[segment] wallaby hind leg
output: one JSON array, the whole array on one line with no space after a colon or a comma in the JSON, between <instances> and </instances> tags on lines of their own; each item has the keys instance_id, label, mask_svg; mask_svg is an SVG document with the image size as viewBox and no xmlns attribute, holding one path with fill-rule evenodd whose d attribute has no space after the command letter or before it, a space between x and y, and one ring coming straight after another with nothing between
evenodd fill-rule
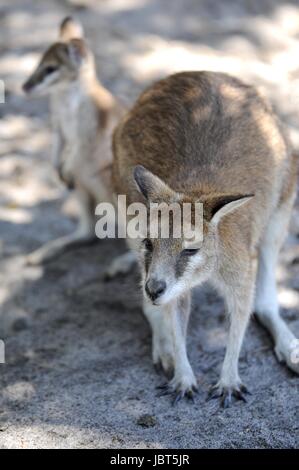
<instances>
[{"instance_id":1,"label":"wallaby hind leg","mask_svg":"<svg viewBox=\"0 0 299 470\"><path fill-rule=\"evenodd\" d=\"M94 210L94 204L92 198L87 193L82 190L78 190L77 193L80 206L80 213L78 226L75 232L51 241L26 256L25 260L28 265L36 265L51 261L54 258L60 255L69 249L84 244L89 243L95 239Z\"/></svg>"},{"instance_id":2,"label":"wallaby hind leg","mask_svg":"<svg viewBox=\"0 0 299 470\"><path fill-rule=\"evenodd\" d=\"M279 309L275 273L279 252L287 231L289 221L292 207L293 200L291 197L287 202L283 203L274 213L267 228L259 248L259 258L256 285L255 312L259 321L270 333L274 341L274 349L277 357L280 362L285 362L290 369L299 374L299 362L294 360L295 356L295 348L298 347L296 338L279 314Z\"/></svg>"}]
</instances>

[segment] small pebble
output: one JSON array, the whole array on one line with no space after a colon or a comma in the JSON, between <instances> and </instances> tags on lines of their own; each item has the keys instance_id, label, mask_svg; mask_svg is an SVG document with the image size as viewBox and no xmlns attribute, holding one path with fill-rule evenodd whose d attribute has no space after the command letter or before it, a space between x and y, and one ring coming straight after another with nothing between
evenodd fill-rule
<instances>
[{"instance_id":1,"label":"small pebble","mask_svg":"<svg viewBox=\"0 0 299 470\"><path fill-rule=\"evenodd\" d=\"M137 425L147 428L149 427L153 427L157 424L157 420L155 416L148 414L144 414L140 416L137 421Z\"/></svg>"}]
</instances>

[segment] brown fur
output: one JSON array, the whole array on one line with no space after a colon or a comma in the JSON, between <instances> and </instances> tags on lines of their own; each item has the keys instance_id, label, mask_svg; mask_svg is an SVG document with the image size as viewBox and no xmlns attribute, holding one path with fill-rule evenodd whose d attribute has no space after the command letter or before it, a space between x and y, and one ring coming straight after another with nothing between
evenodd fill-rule
<instances>
[{"instance_id":1,"label":"brown fur","mask_svg":"<svg viewBox=\"0 0 299 470\"><path fill-rule=\"evenodd\" d=\"M132 110L119 125L114 135L114 179L116 191L120 193L128 193L128 184L134 194L135 185L132 178L132 170L136 164L141 164L158 176L176 191L202 198L219 193L254 194L256 199L251 205L251 213L258 207L259 218L265 221L284 189L294 185L293 174L293 160L289 144L276 118L270 108L253 87L245 85L237 79L225 75L208 72L179 73L160 81L143 93ZM275 201L268 205L273 193L275 193ZM196 120L192 119L196 112Z\"/></svg>"},{"instance_id":2,"label":"brown fur","mask_svg":"<svg viewBox=\"0 0 299 470\"><path fill-rule=\"evenodd\" d=\"M151 306L145 290L144 310L153 328L153 358L162 362L164 369L174 366L174 377L170 385L171 390L191 394L195 381L186 353L177 315L179 311L185 330L189 312L181 307L181 298L187 295L190 288L209 278L225 296L231 320L228 346L217 391L226 404L233 394L240 399L243 389L237 371L237 362L246 326L252 306L255 273L252 261L258 249L261 258L257 299L259 317L274 337L277 356L283 358L293 370L299 369L289 360L292 335L278 315L274 280L272 273L283 237L279 237L279 211L283 211L281 232L285 233L295 191L295 158L285 132L270 106L255 88L225 74L209 72L186 72L173 75L156 83L142 94L131 111L124 117L114 133L113 146L114 155L113 180L116 194L127 194L128 203L145 200L144 196L151 200L203 202L204 211L204 239L198 257L184 258L181 242L162 239L152 240L151 254L143 247L139 256L142 270L145 262L142 254L145 250L146 268L142 278L144 284L159 276L169 284L169 295L163 293L161 301ZM267 229L270 222L274 224L272 233ZM220 208L230 206L234 209L225 211ZM169 330L175 332L171 341ZM166 322L167 314L171 319L170 324ZM239 199L240 205L231 202Z\"/></svg>"}]
</instances>

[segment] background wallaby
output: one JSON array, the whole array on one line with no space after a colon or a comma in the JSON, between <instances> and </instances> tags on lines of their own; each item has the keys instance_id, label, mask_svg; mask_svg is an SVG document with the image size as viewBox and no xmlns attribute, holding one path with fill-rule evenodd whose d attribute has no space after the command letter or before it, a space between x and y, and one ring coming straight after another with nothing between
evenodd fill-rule
<instances>
[{"instance_id":1,"label":"background wallaby","mask_svg":"<svg viewBox=\"0 0 299 470\"><path fill-rule=\"evenodd\" d=\"M23 86L24 91L29 94L42 92L50 95L50 101L53 132L53 162L62 180L70 187L75 188L81 207L81 212L79 224L76 232L48 243L26 257L29 264L37 264L52 258L67 247L75 243L89 240L94 238L94 209L96 204L102 200L109 201L111 197L111 163L112 159L111 142L112 131L123 112L123 108L107 89L102 86L97 78L93 54L83 38L83 31L81 25L68 17L61 23L59 41L53 44L44 54L36 69Z\"/></svg>"},{"instance_id":2,"label":"background wallaby","mask_svg":"<svg viewBox=\"0 0 299 470\"><path fill-rule=\"evenodd\" d=\"M280 248L287 230L296 189L296 162L281 125L266 102L254 88L224 74L209 72L187 72L173 75L155 84L142 94L133 108L123 119L114 133L114 150L113 177L116 194L127 194L127 202L203 202L203 240L199 249L184 249L183 239L162 239L129 240L129 244L137 251L141 267L145 314L151 324L153 336L153 360L156 365L160 363L166 372L173 372L173 376L162 393L174 393L175 402L184 396L192 397L197 385L186 351L186 334L190 308L190 293L192 288L209 279L223 295L227 305L230 321L227 348L219 382L211 390L211 397L220 397L225 407L230 405L232 397L245 400L246 387L241 382L238 372L238 360L245 331L251 312L255 311L259 320L271 333L278 359L285 362L295 372L299 373L299 365L292 362L291 350L294 336L280 316L276 292L275 269ZM256 275L254 259L258 252L258 270Z\"/></svg>"}]
</instances>

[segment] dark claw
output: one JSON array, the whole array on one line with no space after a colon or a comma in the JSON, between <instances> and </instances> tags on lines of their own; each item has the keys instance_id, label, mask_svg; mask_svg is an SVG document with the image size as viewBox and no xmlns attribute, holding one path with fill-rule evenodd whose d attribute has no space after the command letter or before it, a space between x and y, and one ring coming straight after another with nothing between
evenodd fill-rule
<instances>
[{"instance_id":1,"label":"dark claw","mask_svg":"<svg viewBox=\"0 0 299 470\"><path fill-rule=\"evenodd\" d=\"M160 398L161 397L172 394L174 398L173 397L172 405L175 406L183 397L187 397L186 398L194 403L195 402L194 397L194 393L197 393L198 391L197 387L193 387L187 391L180 391L182 390L173 391L172 387L170 387L168 383L166 383L155 387L159 391L156 396Z\"/></svg>"},{"instance_id":2,"label":"dark claw","mask_svg":"<svg viewBox=\"0 0 299 470\"><path fill-rule=\"evenodd\" d=\"M186 398L187 396L188 400L191 400L193 404L194 402L195 404L194 394L192 390L189 390L186 394Z\"/></svg>"},{"instance_id":3,"label":"dark claw","mask_svg":"<svg viewBox=\"0 0 299 470\"><path fill-rule=\"evenodd\" d=\"M172 406L175 406L184 396L184 392L180 391L178 392L176 392L175 396L172 402Z\"/></svg>"},{"instance_id":4,"label":"dark claw","mask_svg":"<svg viewBox=\"0 0 299 470\"><path fill-rule=\"evenodd\" d=\"M157 389L163 390L168 388L169 386L167 382L166 383L156 386L156 390Z\"/></svg>"},{"instance_id":5,"label":"dark claw","mask_svg":"<svg viewBox=\"0 0 299 470\"><path fill-rule=\"evenodd\" d=\"M231 406L231 392L224 392L224 393L222 397L221 404L225 410Z\"/></svg>"},{"instance_id":6,"label":"dark claw","mask_svg":"<svg viewBox=\"0 0 299 470\"><path fill-rule=\"evenodd\" d=\"M211 401L210 400L219 398L221 396L217 388L214 387L216 386L212 386L209 391L208 393L207 400L207 401Z\"/></svg>"},{"instance_id":7,"label":"dark claw","mask_svg":"<svg viewBox=\"0 0 299 470\"><path fill-rule=\"evenodd\" d=\"M168 395L172 393L172 391L169 386L168 383L155 387L161 392L158 392L157 397L159 398L163 396Z\"/></svg>"},{"instance_id":8,"label":"dark claw","mask_svg":"<svg viewBox=\"0 0 299 470\"><path fill-rule=\"evenodd\" d=\"M241 391L237 390L235 391L234 392L235 399L236 397L239 400L241 400L245 402L246 404L247 402L247 401L245 397L242 393Z\"/></svg>"},{"instance_id":9,"label":"dark claw","mask_svg":"<svg viewBox=\"0 0 299 470\"><path fill-rule=\"evenodd\" d=\"M242 384L240 387L240 391L246 394L251 395L252 395L252 394L245 385Z\"/></svg>"},{"instance_id":10,"label":"dark claw","mask_svg":"<svg viewBox=\"0 0 299 470\"><path fill-rule=\"evenodd\" d=\"M221 397L221 394L217 392L214 392L209 398L209 400L212 400L217 399Z\"/></svg>"},{"instance_id":11,"label":"dark claw","mask_svg":"<svg viewBox=\"0 0 299 470\"><path fill-rule=\"evenodd\" d=\"M251 394L246 387L247 386L242 385L241 384L240 389L224 389L220 392L218 388L214 385L210 389L208 393L207 400L208 401L219 398L221 399L220 402L223 408L228 408L231 406L232 402L232 397L233 397L238 400L242 400L243 402L247 403L247 398L246 400L245 394L251 395Z\"/></svg>"}]
</instances>

